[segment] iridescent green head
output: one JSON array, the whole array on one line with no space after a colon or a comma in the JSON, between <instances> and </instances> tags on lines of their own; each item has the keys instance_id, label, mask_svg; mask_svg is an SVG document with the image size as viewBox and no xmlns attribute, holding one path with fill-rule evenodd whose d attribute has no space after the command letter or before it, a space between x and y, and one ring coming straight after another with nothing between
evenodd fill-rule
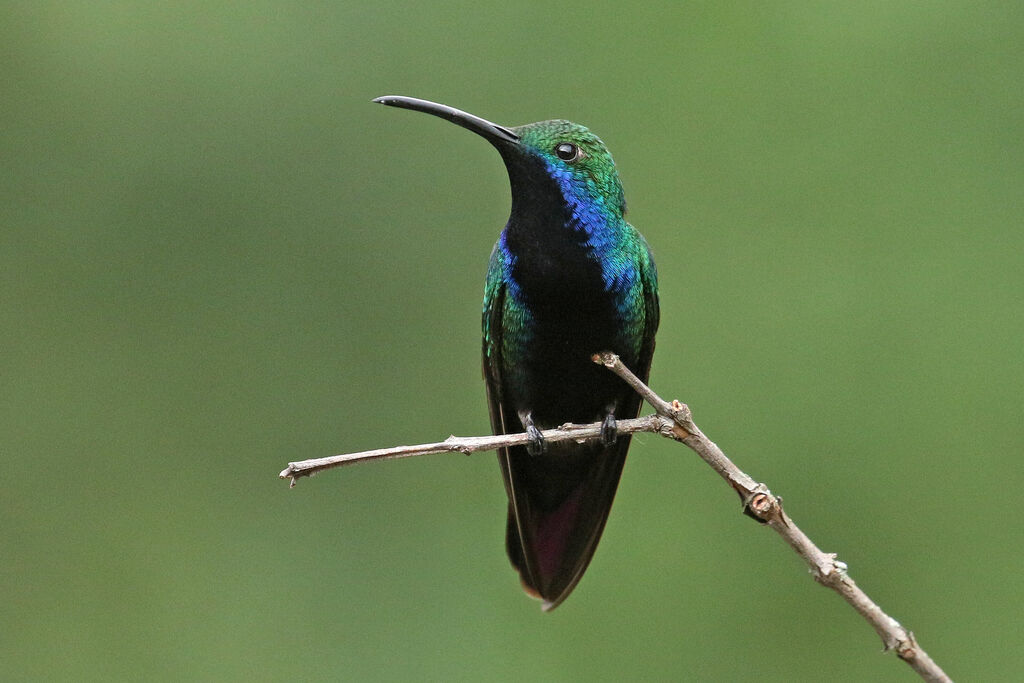
<instances>
[{"instance_id":1,"label":"iridescent green head","mask_svg":"<svg viewBox=\"0 0 1024 683\"><path fill-rule=\"evenodd\" d=\"M421 99L398 96L377 97L374 102L428 113L448 120L481 135L497 148L505 161L513 187L513 202L519 197L537 198L541 195L557 194L562 204L575 216L585 222L622 218L626 208L623 192L613 159L602 141L586 127L564 120L550 120L513 127L504 127L454 108Z\"/></svg>"},{"instance_id":2,"label":"iridescent green head","mask_svg":"<svg viewBox=\"0 0 1024 683\"><path fill-rule=\"evenodd\" d=\"M533 155L543 160L549 175L557 181L568 198L601 202L620 216L625 213L625 201L619 177L612 157L602 141L585 126L563 120L550 120L520 126L512 129L519 137L518 144L521 152Z\"/></svg>"}]
</instances>

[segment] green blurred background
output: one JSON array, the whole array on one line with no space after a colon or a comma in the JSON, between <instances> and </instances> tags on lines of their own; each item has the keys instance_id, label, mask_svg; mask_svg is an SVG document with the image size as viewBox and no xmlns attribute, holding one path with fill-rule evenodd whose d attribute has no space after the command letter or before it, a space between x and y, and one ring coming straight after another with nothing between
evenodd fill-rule
<instances>
[{"instance_id":1,"label":"green blurred background","mask_svg":"<svg viewBox=\"0 0 1024 683\"><path fill-rule=\"evenodd\" d=\"M1024 255L1024 4L961 2L571 4L389 3L5 3L0 13L0 452L5 462L0 510L0 660L6 680L793 680L914 680L847 605L819 586L778 538L740 515L736 496L687 450L655 437L637 438L601 548L574 596L551 615L523 596L503 553L505 499L494 456L438 456L332 471L290 490L276 475L289 460L488 431L479 360L479 310L486 259L509 210L507 179L497 154L477 137L431 117L371 105L374 95L402 94L435 99L509 125L562 116L591 126L615 153L635 224L646 234L660 265L663 320L651 379L657 390L690 403L700 424L741 466L785 497L788 511L821 546L849 563L853 577L956 678L995 681L1019 676L1024 536L1016 496L1021 489Z\"/></svg>"}]
</instances>

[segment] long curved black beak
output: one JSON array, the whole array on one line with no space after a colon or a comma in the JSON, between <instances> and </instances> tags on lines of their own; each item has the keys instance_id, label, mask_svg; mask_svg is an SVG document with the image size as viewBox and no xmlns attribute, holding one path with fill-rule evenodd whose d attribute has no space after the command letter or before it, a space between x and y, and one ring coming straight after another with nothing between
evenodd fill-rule
<instances>
[{"instance_id":1,"label":"long curved black beak","mask_svg":"<svg viewBox=\"0 0 1024 683\"><path fill-rule=\"evenodd\" d=\"M423 112L443 118L480 135L492 143L517 143L520 137L509 129L458 109L445 105L425 100L410 97L389 95L376 98L372 101L376 103Z\"/></svg>"}]
</instances>

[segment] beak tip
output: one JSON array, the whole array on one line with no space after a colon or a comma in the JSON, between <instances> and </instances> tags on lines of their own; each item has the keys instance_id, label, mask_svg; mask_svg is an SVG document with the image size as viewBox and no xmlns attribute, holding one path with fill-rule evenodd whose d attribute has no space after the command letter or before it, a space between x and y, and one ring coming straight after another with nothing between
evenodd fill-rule
<instances>
[{"instance_id":1,"label":"beak tip","mask_svg":"<svg viewBox=\"0 0 1024 683\"><path fill-rule=\"evenodd\" d=\"M494 143L501 142L515 142L519 140L519 136L511 130L449 106L426 100L404 96L388 95L375 98L371 102L427 113L445 119L482 136Z\"/></svg>"}]
</instances>

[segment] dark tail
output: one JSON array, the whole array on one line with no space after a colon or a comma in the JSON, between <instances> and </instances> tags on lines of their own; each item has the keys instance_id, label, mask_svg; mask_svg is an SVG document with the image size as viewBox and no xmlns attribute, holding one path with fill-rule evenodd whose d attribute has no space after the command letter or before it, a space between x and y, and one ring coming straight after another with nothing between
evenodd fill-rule
<instances>
[{"instance_id":1,"label":"dark tail","mask_svg":"<svg viewBox=\"0 0 1024 683\"><path fill-rule=\"evenodd\" d=\"M522 446L509 449L500 458L509 498L507 549L511 562L519 572L525 591L544 601L543 610L551 610L567 598L582 576L594 553L609 513L621 474L630 440L629 435L623 435L613 444L563 442L549 445L542 455L530 456Z\"/></svg>"}]
</instances>

